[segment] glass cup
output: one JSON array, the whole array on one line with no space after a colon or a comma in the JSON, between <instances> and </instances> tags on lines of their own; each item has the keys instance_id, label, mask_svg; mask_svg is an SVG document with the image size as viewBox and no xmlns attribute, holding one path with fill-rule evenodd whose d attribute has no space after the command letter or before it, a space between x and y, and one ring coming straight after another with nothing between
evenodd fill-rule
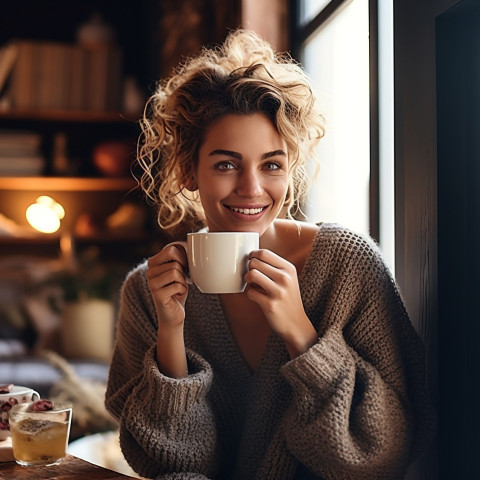
<instances>
[{"instance_id":1,"label":"glass cup","mask_svg":"<svg viewBox=\"0 0 480 480\"><path fill-rule=\"evenodd\" d=\"M16 462L23 466L54 465L60 463L66 455L71 423L72 411L71 404L59 402L53 402L53 408L49 410L33 411L31 406L39 402L31 402L14 406L9 413L9 420L12 439L13 454Z\"/></svg>"}]
</instances>

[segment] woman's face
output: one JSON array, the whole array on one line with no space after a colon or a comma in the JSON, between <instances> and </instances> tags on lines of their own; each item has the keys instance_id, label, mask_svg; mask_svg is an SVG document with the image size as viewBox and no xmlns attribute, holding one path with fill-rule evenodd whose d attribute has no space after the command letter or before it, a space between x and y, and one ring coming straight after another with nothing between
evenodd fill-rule
<instances>
[{"instance_id":1,"label":"woman's face","mask_svg":"<svg viewBox=\"0 0 480 480\"><path fill-rule=\"evenodd\" d=\"M250 231L257 232L261 235L268 229L283 207L288 187L288 160L286 143L269 119L263 114L242 115L236 114L229 114L216 121L207 129L205 140L199 151L198 165L195 178L206 217L206 222L210 231Z\"/></svg>"}]
</instances>

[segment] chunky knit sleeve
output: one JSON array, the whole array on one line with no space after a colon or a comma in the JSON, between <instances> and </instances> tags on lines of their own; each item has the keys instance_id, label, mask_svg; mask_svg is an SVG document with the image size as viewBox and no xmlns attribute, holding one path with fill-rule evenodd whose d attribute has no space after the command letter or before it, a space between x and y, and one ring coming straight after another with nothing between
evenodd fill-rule
<instances>
[{"instance_id":1,"label":"chunky knit sleeve","mask_svg":"<svg viewBox=\"0 0 480 480\"><path fill-rule=\"evenodd\" d=\"M114 352L110 369L106 395L106 407L120 423L120 442L124 456L133 469L142 476L150 478L209 478L214 472L216 461L216 432L214 419L206 397L212 381L212 372L208 363L192 351L187 350L189 376L184 379L173 379L162 375L156 364L156 340L157 326L155 310L149 294L144 273L145 267L140 267L130 273L122 287ZM198 472L192 477L185 473L181 477L174 472Z\"/></svg>"},{"instance_id":2,"label":"chunky knit sleeve","mask_svg":"<svg viewBox=\"0 0 480 480\"><path fill-rule=\"evenodd\" d=\"M319 249L324 257L319 264L326 265L326 269L310 265L311 291L306 292L306 304L312 304L310 311L320 335L317 343L301 356L282 366L282 373L293 388L294 399L284 423L287 446L298 460L310 470L326 479L387 480L404 478L406 468L416 450L424 443L432 424L432 414L426 390L422 345L408 318L396 285L373 243L349 232L332 229ZM319 282L314 276L321 276L322 292L314 291Z\"/></svg>"}]
</instances>

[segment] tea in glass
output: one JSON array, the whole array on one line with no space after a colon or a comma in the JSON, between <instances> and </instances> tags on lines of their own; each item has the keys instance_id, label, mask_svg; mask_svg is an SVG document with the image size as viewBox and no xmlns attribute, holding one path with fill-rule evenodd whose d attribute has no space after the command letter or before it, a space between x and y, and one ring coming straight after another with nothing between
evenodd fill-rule
<instances>
[{"instance_id":1,"label":"tea in glass","mask_svg":"<svg viewBox=\"0 0 480 480\"><path fill-rule=\"evenodd\" d=\"M71 422L72 409L69 404L50 402L51 408L42 410L38 405L45 401L41 400L36 402L18 405L12 408L9 414L9 420L12 439L13 454L17 463L24 466L45 465L59 464L66 455Z\"/></svg>"}]
</instances>

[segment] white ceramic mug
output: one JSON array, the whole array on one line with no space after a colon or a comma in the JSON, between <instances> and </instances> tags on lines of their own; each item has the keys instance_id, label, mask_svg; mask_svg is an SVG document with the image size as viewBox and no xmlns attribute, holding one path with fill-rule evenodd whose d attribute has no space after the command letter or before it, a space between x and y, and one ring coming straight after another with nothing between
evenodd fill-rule
<instances>
[{"instance_id":1,"label":"white ceramic mug","mask_svg":"<svg viewBox=\"0 0 480 480\"><path fill-rule=\"evenodd\" d=\"M244 277L248 269L248 256L250 252L259 248L259 234L255 232L196 232L187 235L187 242L174 242L170 245L180 245L184 247L187 253L190 278L202 293L218 294L223 293L239 293L244 291L246 285Z\"/></svg>"},{"instance_id":2,"label":"white ceramic mug","mask_svg":"<svg viewBox=\"0 0 480 480\"><path fill-rule=\"evenodd\" d=\"M25 403L40 399L39 393L28 387L18 385L14 385L10 392L4 393L0 393L0 441L10 436L10 431L8 425L8 413L14 405Z\"/></svg>"}]
</instances>

